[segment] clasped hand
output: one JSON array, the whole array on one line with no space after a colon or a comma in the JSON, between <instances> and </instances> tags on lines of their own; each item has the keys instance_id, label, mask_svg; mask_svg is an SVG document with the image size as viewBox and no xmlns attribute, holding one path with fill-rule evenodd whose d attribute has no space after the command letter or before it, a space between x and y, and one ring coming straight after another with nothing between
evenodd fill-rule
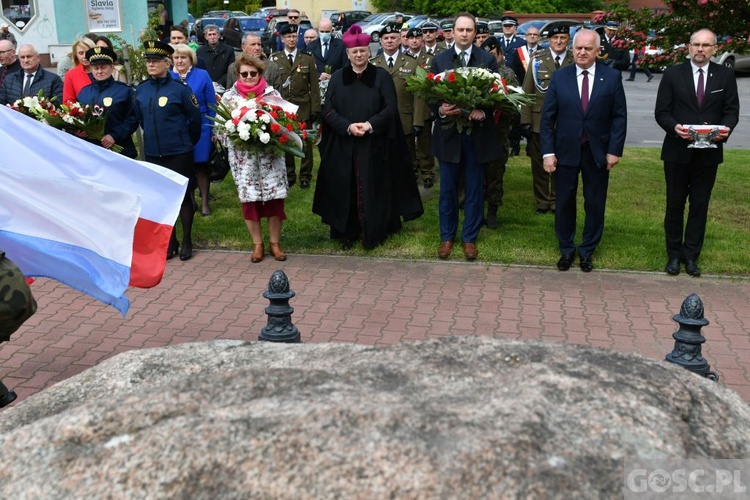
<instances>
[{"instance_id":1,"label":"clasped hand","mask_svg":"<svg viewBox=\"0 0 750 500\"><path fill-rule=\"evenodd\" d=\"M462 110L454 104L442 103L439 109L440 114L444 116L451 116L460 115L462 112ZM468 121L480 121L484 120L485 116L485 112L481 110L477 109L472 109L468 117Z\"/></svg>"},{"instance_id":2,"label":"clasped hand","mask_svg":"<svg viewBox=\"0 0 750 500\"><path fill-rule=\"evenodd\" d=\"M354 123L350 124L348 130L350 134L357 137L361 137L365 135L370 129L370 125L366 122L360 122L358 123Z\"/></svg>"}]
</instances>

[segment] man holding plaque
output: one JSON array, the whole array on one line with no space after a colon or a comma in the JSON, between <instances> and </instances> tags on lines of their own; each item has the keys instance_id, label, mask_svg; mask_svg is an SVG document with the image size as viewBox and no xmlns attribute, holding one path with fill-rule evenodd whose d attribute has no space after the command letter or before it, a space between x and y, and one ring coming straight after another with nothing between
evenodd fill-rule
<instances>
[{"instance_id":1,"label":"man holding plaque","mask_svg":"<svg viewBox=\"0 0 750 500\"><path fill-rule=\"evenodd\" d=\"M703 244L709 203L719 164L723 162L723 145L739 120L739 100L736 80L733 71L710 61L716 51L716 35L708 29L701 29L692 34L688 45L690 60L666 70L659 86L655 107L655 120L666 131L661 156L664 163L667 202L664 223L668 261L664 271L670 275L679 275L681 262L685 264L685 270L690 276L697 277L701 274L698 262ZM706 134L705 130L711 130L711 142L695 141L697 133ZM687 223L683 226L685 206L689 199Z\"/></svg>"}]
</instances>

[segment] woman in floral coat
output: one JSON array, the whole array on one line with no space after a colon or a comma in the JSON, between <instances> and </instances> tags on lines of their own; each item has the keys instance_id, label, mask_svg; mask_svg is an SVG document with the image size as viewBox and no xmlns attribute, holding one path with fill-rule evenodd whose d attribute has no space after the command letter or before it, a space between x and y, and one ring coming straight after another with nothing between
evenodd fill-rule
<instances>
[{"instance_id":1,"label":"woman in floral coat","mask_svg":"<svg viewBox=\"0 0 750 500\"><path fill-rule=\"evenodd\" d=\"M282 221L287 218L284 209L284 201L288 192L288 184L284 156L270 149L260 152L237 148L225 138L224 143L228 150L232 175L236 184L244 218L253 242L251 261L255 263L262 261L265 253L261 223L261 218L267 218L271 253L277 262L286 260L286 256L280 244ZM222 96L222 103L232 111L249 98L273 95L279 97L276 91L268 85L263 76L265 65L261 60L242 52L237 58L235 68L237 75L237 82Z\"/></svg>"}]
</instances>

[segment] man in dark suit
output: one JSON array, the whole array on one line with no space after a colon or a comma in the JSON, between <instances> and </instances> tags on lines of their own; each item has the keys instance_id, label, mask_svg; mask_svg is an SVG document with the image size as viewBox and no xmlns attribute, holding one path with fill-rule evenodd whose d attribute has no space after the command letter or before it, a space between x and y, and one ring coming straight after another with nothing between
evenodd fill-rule
<instances>
[{"instance_id":1,"label":"man in dark suit","mask_svg":"<svg viewBox=\"0 0 750 500\"><path fill-rule=\"evenodd\" d=\"M515 17L509 16L503 16L501 20L503 36L498 39L505 53L506 62L513 56L509 54L517 48L526 44L525 40L518 36L516 36L518 21Z\"/></svg>"},{"instance_id":2,"label":"man in dark suit","mask_svg":"<svg viewBox=\"0 0 750 500\"><path fill-rule=\"evenodd\" d=\"M20 46L18 53L21 69L7 76L0 87L0 105L12 104L17 100L29 96L36 96L41 90L43 96L49 98L57 97L56 103L62 102L63 84L59 76L42 68L37 50L30 44L25 44Z\"/></svg>"},{"instance_id":3,"label":"man in dark suit","mask_svg":"<svg viewBox=\"0 0 750 500\"><path fill-rule=\"evenodd\" d=\"M332 36L333 29L332 22L326 18L322 18L318 25L318 29L319 39L312 42L307 46L307 52L313 56L318 74L321 81L330 79L330 75L334 72L344 67L349 62L346 53L346 49L341 39Z\"/></svg>"},{"instance_id":4,"label":"man in dark suit","mask_svg":"<svg viewBox=\"0 0 750 500\"><path fill-rule=\"evenodd\" d=\"M622 40L618 37L617 32L619 28L619 24L613 21L608 21L605 25L604 32L601 36L600 42L601 48L599 58L603 63L621 71L628 69L630 65L629 52L621 48Z\"/></svg>"},{"instance_id":5,"label":"man in dark suit","mask_svg":"<svg viewBox=\"0 0 750 500\"><path fill-rule=\"evenodd\" d=\"M465 127L460 132L454 120L462 118L462 110L454 104L448 102L432 106L436 119L433 129L432 152L438 158L440 166L440 185L439 212L441 243L438 253L439 258L447 259L450 255L458 227L458 192L459 176L463 175L465 180L464 222L461 236L465 259L475 260L478 254L476 240L483 221L483 185L485 164L502 156L502 146L498 143L491 109L472 109L466 117L471 128L471 134ZM435 56L431 65L431 73L438 74L461 66L480 67L493 72L499 71L496 60L490 53L472 45L476 31L476 24L474 16L465 12L457 17L454 24L454 47Z\"/></svg>"},{"instance_id":6,"label":"man in dark suit","mask_svg":"<svg viewBox=\"0 0 750 500\"><path fill-rule=\"evenodd\" d=\"M602 238L609 172L618 162L624 147L627 125L627 105L620 72L596 61L600 43L599 35L595 31L582 29L574 37L573 48L575 64L554 71L543 108L540 133L543 164L546 171L555 173L556 196L555 229L561 255L557 264L558 270L567 271L573 263L576 251L574 241L576 229L576 201L579 172L582 178L585 213L585 220L582 239L578 249L581 270L589 273L593 268L592 256Z\"/></svg>"},{"instance_id":7,"label":"man in dark suit","mask_svg":"<svg viewBox=\"0 0 750 500\"><path fill-rule=\"evenodd\" d=\"M666 274L677 275L680 271L680 260L684 261L686 273L697 278L701 272L697 264L703 244L709 203L719 164L723 162L723 144L739 121L739 100L736 80L733 71L710 61L716 50L716 35L708 29L702 29L692 34L689 46L690 60L668 69L664 74L658 90L655 107L656 122L666 131L660 158L664 161L667 203L664 223L668 260L665 270ZM722 125L728 128L713 139L716 148L697 149L688 147L692 141L688 125ZM683 233L684 210L688 198L690 203L687 220Z\"/></svg>"}]
</instances>

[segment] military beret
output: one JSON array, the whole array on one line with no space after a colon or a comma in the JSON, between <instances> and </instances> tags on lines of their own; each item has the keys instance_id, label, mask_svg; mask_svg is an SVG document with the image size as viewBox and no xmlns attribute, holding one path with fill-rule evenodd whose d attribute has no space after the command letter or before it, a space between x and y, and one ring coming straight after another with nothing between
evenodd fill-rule
<instances>
[{"instance_id":1,"label":"military beret","mask_svg":"<svg viewBox=\"0 0 750 500\"><path fill-rule=\"evenodd\" d=\"M518 21L515 17L511 16L503 16L501 19L501 24L504 25L516 26L518 25Z\"/></svg>"},{"instance_id":2,"label":"military beret","mask_svg":"<svg viewBox=\"0 0 750 500\"><path fill-rule=\"evenodd\" d=\"M561 34L569 36L569 27L565 25L560 23L556 23L549 26L547 32L547 36L550 37Z\"/></svg>"},{"instance_id":3,"label":"military beret","mask_svg":"<svg viewBox=\"0 0 750 500\"><path fill-rule=\"evenodd\" d=\"M90 64L109 64L114 65L117 59L117 55L115 51L106 47L96 46L88 50L85 55Z\"/></svg>"},{"instance_id":4,"label":"military beret","mask_svg":"<svg viewBox=\"0 0 750 500\"><path fill-rule=\"evenodd\" d=\"M394 23L391 23L384 26L380 33L381 37L387 34L391 34L395 33L398 34L400 30L398 24Z\"/></svg>"},{"instance_id":5,"label":"military beret","mask_svg":"<svg viewBox=\"0 0 750 500\"><path fill-rule=\"evenodd\" d=\"M489 52L495 49L503 50L500 45L498 41L494 36L489 36L479 47Z\"/></svg>"},{"instance_id":6,"label":"military beret","mask_svg":"<svg viewBox=\"0 0 750 500\"><path fill-rule=\"evenodd\" d=\"M150 40L145 42L144 43L144 57L148 59L159 59L168 58L174 53L174 49L168 44L162 42L158 40Z\"/></svg>"},{"instance_id":7,"label":"military beret","mask_svg":"<svg viewBox=\"0 0 750 500\"><path fill-rule=\"evenodd\" d=\"M476 25L476 34L489 34L489 27L487 23L481 22L477 22Z\"/></svg>"},{"instance_id":8,"label":"military beret","mask_svg":"<svg viewBox=\"0 0 750 500\"><path fill-rule=\"evenodd\" d=\"M435 23L431 21L427 21L421 25L421 28L423 32L428 31L437 31L440 27Z\"/></svg>"},{"instance_id":9,"label":"military beret","mask_svg":"<svg viewBox=\"0 0 750 500\"><path fill-rule=\"evenodd\" d=\"M298 28L296 25L291 25L293 24L289 23L285 25L279 30L279 36L284 36L288 34L297 34Z\"/></svg>"},{"instance_id":10,"label":"military beret","mask_svg":"<svg viewBox=\"0 0 750 500\"><path fill-rule=\"evenodd\" d=\"M419 28L414 27L409 29L406 36L409 38L421 37L422 35L422 30Z\"/></svg>"}]
</instances>

